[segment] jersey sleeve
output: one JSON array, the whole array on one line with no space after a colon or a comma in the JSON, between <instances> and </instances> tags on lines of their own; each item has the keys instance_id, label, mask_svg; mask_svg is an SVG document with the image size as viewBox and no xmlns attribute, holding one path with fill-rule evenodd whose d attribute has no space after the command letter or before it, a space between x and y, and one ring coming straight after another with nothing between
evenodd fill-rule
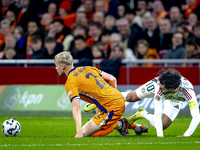
<instances>
[{"instance_id":1,"label":"jersey sleeve","mask_svg":"<svg viewBox=\"0 0 200 150\"><path fill-rule=\"evenodd\" d=\"M90 68L94 70L101 76L103 75L103 71L98 69L99 68L93 67Z\"/></svg>"},{"instance_id":2,"label":"jersey sleeve","mask_svg":"<svg viewBox=\"0 0 200 150\"><path fill-rule=\"evenodd\" d=\"M65 88L66 92L68 95L71 102L76 98L80 98L78 91L78 87L75 81L71 82L73 81L69 81L65 84Z\"/></svg>"}]
</instances>

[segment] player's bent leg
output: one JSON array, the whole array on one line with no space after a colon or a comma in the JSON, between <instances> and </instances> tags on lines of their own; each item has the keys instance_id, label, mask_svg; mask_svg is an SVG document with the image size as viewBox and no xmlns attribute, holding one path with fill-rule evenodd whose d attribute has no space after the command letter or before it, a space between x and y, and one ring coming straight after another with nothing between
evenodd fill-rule
<instances>
[{"instance_id":1,"label":"player's bent leg","mask_svg":"<svg viewBox=\"0 0 200 150\"><path fill-rule=\"evenodd\" d=\"M92 119L91 119L82 127L83 133L83 137L91 136L96 132L102 129L96 125Z\"/></svg>"},{"instance_id":2,"label":"player's bent leg","mask_svg":"<svg viewBox=\"0 0 200 150\"><path fill-rule=\"evenodd\" d=\"M167 129L170 125L171 125L172 121L166 114L162 114L162 118L163 130Z\"/></svg>"},{"instance_id":3,"label":"player's bent leg","mask_svg":"<svg viewBox=\"0 0 200 150\"><path fill-rule=\"evenodd\" d=\"M164 108L162 118L163 126L163 130L169 127L170 125L177 116L180 110L181 106L181 102L177 103L178 102L173 102L169 100L165 100L164 104Z\"/></svg>"},{"instance_id":4,"label":"player's bent leg","mask_svg":"<svg viewBox=\"0 0 200 150\"><path fill-rule=\"evenodd\" d=\"M120 136L128 136L129 132L128 131L128 122L126 118L124 118L120 120L115 123L118 124L118 122L122 125L117 127L119 128L116 127L114 128L117 128L118 132L122 135Z\"/></svg>"},{"instance_id":5,"label":"player's bent leg","mask_svg":"<svg viewBox=\"0 0 200 150\"><path fill-rule=\"evenodd\" d=\"M146 110L144 108L140 107L139 107L136 113L128 117L130 118L126 119L128 120L128 123L129 125L133 123L137 120L143 117L141 116L142 112L146 112Z\"/></svg>"},{"instance_id":6,"label":"player's bent leg","mask_svg":"<svg viewBox=\"0 0 200 150\"><path fill-rule=\"evenodd\" d=\"M96 132L91 136L93 137L101 137L105 136L113 131L113 128L111 126L106 129L102 129Z\"/></svg>"},{"instance_id":7,"label":"player's bent leg","mask_svg":"<svg viewBox=\"0 0 200 150\"><path fill-rule=\"evenodd\" d=\"M133 91L129 93L128 94L126 98L126 101L129 102L134 102L142 100L137 96L135 89L134 91Z\"/></svg>"}]
</instances>

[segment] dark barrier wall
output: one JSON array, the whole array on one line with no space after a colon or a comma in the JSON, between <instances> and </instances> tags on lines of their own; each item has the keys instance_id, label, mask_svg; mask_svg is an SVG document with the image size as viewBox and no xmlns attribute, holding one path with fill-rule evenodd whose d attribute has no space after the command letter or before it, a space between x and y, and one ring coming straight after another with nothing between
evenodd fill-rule
<instances>
[{"instance_id":1,"label":"dark barrier wall","mask_svg":"<svg viewBox=\"0 0 200 150\"><path fill-rule=\"evenodd\" d=\"M56 67L30 67L26 68L22 67L0 67L0 85L4 85L23 84L45 84L49 85L54 84L64 84L67 78L63 76L59 77L55 68ZM139 85L143 84L149 80L150 80L156 76L161 67L152 68L138 67L130 67L128 71L126 67L121 67L118 81L118 85ZM192 67L184 68L182 67L178 68L174 67L174 69L176 69L186 78L194 85L200 85L200 79L199 68L197 67ZM129 79L128 77L129 74Z\"/></svg>"}]
</instances>

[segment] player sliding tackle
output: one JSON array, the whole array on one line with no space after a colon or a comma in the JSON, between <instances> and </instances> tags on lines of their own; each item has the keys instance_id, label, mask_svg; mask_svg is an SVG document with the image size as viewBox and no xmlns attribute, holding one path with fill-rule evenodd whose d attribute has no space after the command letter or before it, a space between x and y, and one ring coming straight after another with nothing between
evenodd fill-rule
<instances>
[{"instance_id":1,"label":"player sliding tackle","mask_svg":"<svg viewBox=\"0 0 200 150\"><path fill-rule=\"evenodd\" d=\"M150 114L144 109L140 107L137 112L133 115L129 117L129 123L135 122L137 119L144 118L148 120L152 126L156 128L158 138L159 137L163 137L163 130L169 127L173 120L175 119L179 112L182 104L185 100L189 105L190 111L192 118L190 125L186 132L182 135L177 137L186 137L191 136L197 127L200 121L199 107L192 84L185 78L181 76L179 72L173 69L166 70L162 69L159 76L141 86L137 89L129 93L126 98L126 101L131 102L135 102L145 98L149 98L154 97L154 104L155 106L154 111L154 115Z\"/></svg>"},{"instance_id":2,"label":"player sliding tackle","mask_svg":"<svg viewBox=\"0 0 200 150\"><path fill-rule=\"evenodd\" d=\"M65 89L67 93L72 104L73 110L73 116L75 121L76 127L76 137L80 137L93 136L91 137L100 136L104 136L108 134L115 129L119 129L118 130L122 136L128 136L128 127L139 131L140 132L144 129L147 133L148 127L141 126L134 123L128 125L128 121L124 118L122 118L125 108L125 101L123 95L117 90L117 86L115 77L100 70L94 67L81 67L75 68L73 65L73 59L70 53L66 52L61 52L55 56L55 61L56 69L59 75L64 75L68 78L65 84ZM82 127L81 112L79 102L80 99L90 103L94 103L98 107L99 111L95 116Z\"/></svg>"}]
</instances>

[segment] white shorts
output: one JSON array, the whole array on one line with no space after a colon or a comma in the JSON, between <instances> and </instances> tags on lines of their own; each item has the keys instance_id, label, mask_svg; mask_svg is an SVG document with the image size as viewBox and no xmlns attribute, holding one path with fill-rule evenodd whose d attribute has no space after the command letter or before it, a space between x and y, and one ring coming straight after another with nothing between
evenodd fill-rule
<instances>
[{"instance_id":1,"label":"white shorts","mask_svg":"<svg viewBox=\"0 0 200 150\"><path fill-rule=\"evenodd\" d=\"M176 118L181 108L181 106L182 102L174 102L170 100L165 100L164 103L164 108L163 113L168 116L171 120L172 121Z\"/></svg>"},{"instance_id":2,"label":"white shorts","mask_svg":"<svg viewBox=\"0 0 200 150\"><path fill-rule=\"evenodd\" d=\"M180 101L181 102L176 101L166 100L164 102L164 108L163 113L169 117L172 121L176 118L180 110L182 102ZM150 81L141 86L137 89L136 88L136 92L137 96L141 99L148 98L153 98L155 94L155 90L156 82Z\"/></svg>"}]
</instances>

